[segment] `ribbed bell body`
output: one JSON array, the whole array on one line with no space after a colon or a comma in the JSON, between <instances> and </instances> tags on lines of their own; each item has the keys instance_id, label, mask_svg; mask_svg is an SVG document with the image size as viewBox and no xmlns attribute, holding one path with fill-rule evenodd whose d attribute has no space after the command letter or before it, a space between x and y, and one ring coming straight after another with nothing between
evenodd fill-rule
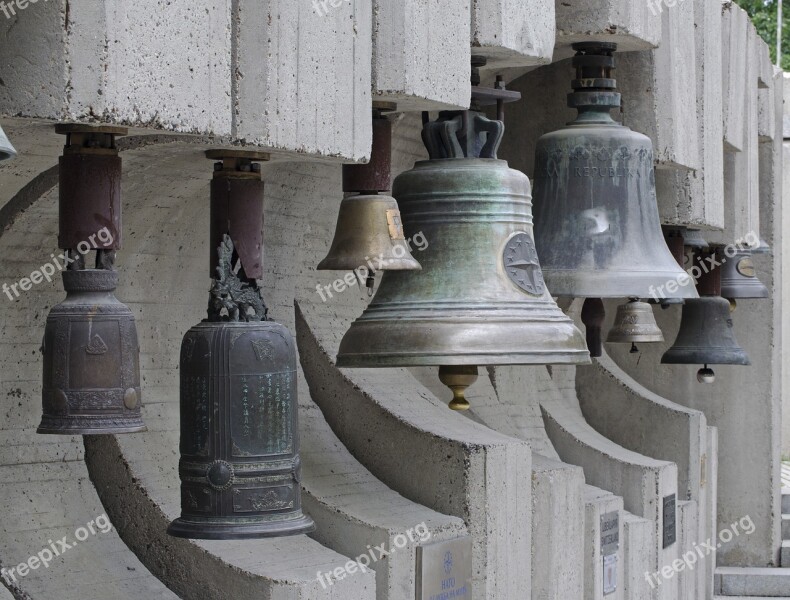
<instances>
[{"instance_id":1,"label":"ribbed bell body","mask_svg":"<svg viewBox=\"0 0 790 600\"><path fill-rule=\"evenodd\" d=\"M8 138L2 128L0 126L0 162L13 158L17 155L15 148L11 144Z\"/></svg>"},{"instance_id":2,"label":"ribbed bell body","mask_svg":"<svg viewBox=\"0 0 790 600\"><path fill-rule=\"evenodd\" d=\"M43 381L43 417L37 433L46 434L111 434L140 432L146 429L141 417L141 399L138 338L133 316L130 309L116 299L114 293L118 283L118 273L108 270L76 270L63 272L62 277L67 296L66 300L52 309L47 319L43 347L44 358Z\"/></svg>"},{"instance_id":3,"label":"ribbed bell body","mask_svg":"<svg viewBox=\"0 0 790 600\"><path fill-rule=\"evenodd\" d=\"M318 270L356 270L362 267L368 268L369 262L382 270L420 270L420 264L413 258L408 244L404 235L400 212L396 201L393 197L381 194L371 195L362 194L347 197L341 202L335 235L327 257L318 266Z\"/></svg>"},{"instance_id":4,"label":"ribbed bell body","mask_svg":"<svg viewBox=\"0 0 790 600\"><path fill-rule=\"evenodd\" d=\"M721 268L721 296L728 299L753 299L768 298L769 294L767 287L758 279L751 250L738 251L730 259L718 252L717 257L722 264Z\"/></svg>"},{"instance_id":5,"label":"ribbed bell body","mask_svg":"<svg viewBox=\"0 0 790 600\"><path fill-rule=\"evenodd\" d=\"M657 205L652 141L613 120L609 111L620 106L621 100L610 72L614 67L613 44L589 43L574 46L580 54L572 60L579 71L574 86L577 90L569 96L569 106L579 109L579 118L562 129L545 135L537 142L534 180L535 192L535 237L547 285L554 296L590 298L649 297L668 298L667 282L678 282L679 288L671 297L688 298L698 297L691 278L678 264L668 249L662 233Z\"/></svg>"},{"instance_id":6,"label":"ribbed bell body","mask_svg":"<svg viewBox=\"0 0 790 600\"><path fill-rule=\"evenodd\" d=\"M709 365L713 364L732 365L749 365L750 361L746 353L739 345L734 335L730 304L725 298L717 297L702 297L704 298L687 300L683 308L681 323L678 335L674 344L664 355L661 362L667 364Z\"/></svg>"},{"instance_id":7,"label":"ribbed bell body","mask_svg":"<svg viewBox=\"0 0 790 600\"><path fill-rule=\"evenodd\" d=\"M619 306L613 326L608 335L607 342L612 343L648 343L664 341L663 333L657 324L651 305L645 302L633 301L626 304Z\"/></svg>"},{"instance_id":8,"label":"ribbed bell body","mask_svg":"<svg viewBox=\"0 0 790 600\"><path fill-rule=\"evenodd\" d=\"M168 533L179 537L209 539L240 539L292 535L309 532L314 528L313 521L302 513L300 495L300 468L298 440L296 350L293 338L285 327L270 321L248 322L220 322L204 321L186 333L181 350L181 458L179 468L182 484L182 517L171 524Z\"/></svg>"},{"instance_id":9,"label":"ribbed bell body","mask_svg":"<svg viewBox=\"0 0 790 600\"><path fill-rule=\"evenodd\" d=\"M442 366L528 364L574 364L590 362L583 336L553 300L545 284L533 239L529 178L495 158L441 158L417 163L414 168L395 179L393 193L399 204L407 238L422 232L428 245L420 254L421 271L386 271L373 301L342 339L337 360L338 367Z\"/></svg>"}]
</instances>

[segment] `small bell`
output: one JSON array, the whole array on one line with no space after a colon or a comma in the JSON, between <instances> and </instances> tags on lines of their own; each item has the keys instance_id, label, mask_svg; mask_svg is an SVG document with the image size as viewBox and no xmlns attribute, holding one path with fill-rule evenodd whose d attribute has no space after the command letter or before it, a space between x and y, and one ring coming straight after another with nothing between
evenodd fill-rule
<instances>
[{"instance_id":1,"label":"small bell","mask_svg":"<svg viewBox=\"0 0 790 600\"><path fill-rule=\"evenodd\" d=\"M767 288L757 277L751 250L740 250L731 257L727 257L723 249L719 248L716 253L716 258L721 264L721 295L727 299L768 298L769 293Z\"/></svg>"},{"instance_id":2,"label":"small bell","mask_svg":"<svg viewBox=\"0 0 790 600\"><path fill-rule=\"evenodd\" d=\"M0 126L0 162L11 159L15 157L17 153L2 128Z\"/></svg>"},{"instance_id":3,"label":"small bell","mask_svg":"<svg viewBox=\"0 0 790 600\"><path fill-rule=\"evenodd\" d=\"M328 254L318 265L318 270L366 271L368 289L372 291L374 274L379 271L404 270L419 270L421 265L412 257L410 247L405 237L398 205L394 197L381 193L391 189L391 123L383 114L383 110L393 110L396 106L377 103L374 107L373 130L373 148L370 161L367 165L343 165L343 188L346 193L352 194L342 200L334 238Z\"/></svg>"},{"instance_id":4,"label":"small bell","mask_svg":"<svg viewBox=\"0 0 790 600\"><path fill-rule=\"evenodd\" d=\"M60 160L59 202L59 244L71 261L62 277L67 296L65 301L53 308L47 318L43 347L44 358L42 395L43 416L37 433L68 435L115 434L141 432L146 430L141 417L141 399L138 339L133 314L113 296L120 278L114 268L116 251L121 245L121 163L114 137L126 134L126 128L64 124L56 126L56 132L67 135L67 142ZM96 269L85 269L85 254L96 250Z\"/></svg>"},{"instance_id":5,"label":"small bell","mask_svg":"<svg viewBox=\"0 0 790 600\"><path fill-rule=\"evenodd\" d=\"M182 516L171 524L167 532L172 536L199 539L246 539L302 534L314 530L314 522L301 511L296 349L294 338L286 328L270 320L256 280L249 275L260 270L260 254L253 251L262 240L263 188L259 167L250 163L268 159L264 154L242 151L209 151L208 157L224 159L215 172L211 206L212 238L219 236L207 319L194 327L185 335L181 349L180 372L181 431L179 472L181 477Z\"/></svg>"},{"instance_id":6,"label":"small bell","mask_svg":"<svg viewBox=\"0 0 790 600\"><path fill-rule=\"evenodd\" d=\"M673 258L662 235L656 196L653 147L650 139L614 121L609 111L622 105L614 77L616 43L586 42L573 45L578 54L572 59L577 75L567 104L580 112L577 119L561 130L543 136L537 143L535 170L535 236L548 287L554 296L582 298L697 298L691 278ZM667 282L678 285L676 293L668 291Z\"/></svg>"},{"instance_id":7,"label":"small bell","mask_svg":"<svg viewBox=\"0 0 790 600\"><path fill-rule=\"evenodd\" d=\"M746 353L738 344L733 331L733 324L729 302L723 297L703 297L689 300L684 305L679 332L674 344L663 356L661 364L686 364L711 365L751 365Z\"/></svg>"},{"instance_id":8,"label":"small bell","mask_svg":"<svg viewBox=\"0 0 790 600\"><path fill-rule=\"evenodd\" d=\"M635 343L651 343L664 341L663 333L656 322L652 308L649 303L642 302L637 299L633 299L626 304L619 306L614 324L607 337L607 343L632 343L632 353L637 351Z\"/></svg>"}]
</instances>

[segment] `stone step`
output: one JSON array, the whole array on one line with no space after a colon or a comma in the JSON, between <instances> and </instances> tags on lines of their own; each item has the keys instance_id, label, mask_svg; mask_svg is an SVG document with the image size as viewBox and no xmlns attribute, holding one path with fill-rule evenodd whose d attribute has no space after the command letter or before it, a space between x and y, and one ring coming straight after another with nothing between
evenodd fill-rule
<instances>
[{"instance_id":1,"label":"stone step","mask_svg":"<svg viewBox=\"0 0 790 600\"><path fill-rule=\"evenodd\" d=\"M718 567L715 573L715 593L725 597L740 596L744 597L755 596L761 598L783 598L790 592L790 568L752 568Z\"/></svg>"},{"instance_id":2,"label":"stone step","mask_svg":"<svg viewBox=\"0 0 790 600\"><path fill-rule=\"evenodd\" d=\"M790 540L786 540L782 542L781 551L781 560L780 564L785 568L790 567Z\"/></svg>"},{"instance_id":3,"label":"stone step","mask_svg":"<svg viewBox=\"0 0 790 600\"><path fill-rule=\"evenodd\" d=\"M790 513L790 488L782 488L782 512L786 514L786 513Z\"/></svg>"}]
</instances>

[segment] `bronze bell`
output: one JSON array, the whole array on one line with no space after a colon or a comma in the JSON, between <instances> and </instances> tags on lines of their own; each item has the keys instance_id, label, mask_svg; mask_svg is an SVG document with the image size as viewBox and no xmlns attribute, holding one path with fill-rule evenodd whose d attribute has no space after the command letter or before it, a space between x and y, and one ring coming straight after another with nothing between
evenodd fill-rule
<instances>
[{"instance_id":1,"label":"bronze bell","mask_svg":"<svg viewBox=\"0 0 790 600\"><path fill-rule=\"evenodd\" d=\"M118 283L118 273L109 270L69 270L62 274L67 299L53 308L48 316L44 338L43 417L37 432L43 434L114 434L139 432L147 430L141 418L141 398L138 341L134 318L129 308L118 301L113 294Z\"/></svg>"},{"instance_id":2,"label":"bronze bell","mask_svg":"<svg viewBox=\"0 0 790 600\"><path fill-rule=\"evenodd\" d=\"M629 303L619 306L613 326L608 335L607 343L632 343L632 352L637 352L636 343L645 343L664 342L664 336L657 324L651 305L633 298Z\"/></svg>"},{"instance_id":3,"label":"bronze bell","mask_svg":"<svg viewBox=\"0 0 790 600\"><path fill-rule=\"evenodd\" d=\"M568 102L580 112L577 119L563 129L543 136L537 143L535 177L535 231L538 254L543 265L547 285L554 296L586 298L693 298L697 297L692 278L674 260L662 235L656 196L652 140L613 121L610 111L621 106L621 99L613 76L615 43L586 42L573 45L578 54L572 60L577 73ZM666 284L671 281L677 284L677 291L669 291Z\"/></svg>"},{"instance_id":4,"label":"bronze bell","mask_svg":"<svg viewBox=\"0 0 790 600\"><path fill-rule=\"evenodd\" d=\"M688 300L684 306L679 333L674 344L662 357L662 364L693 364L706 366L698 373L698 380L703 383L712 383L714 374L708 365L751 365L746 353L738 344L734 334L730 303L724 298L711 296Z\"/></svg>"},{"instance_id":5,"label":"bronze bell","mask_svg":"<svg viewBox=\"0 0 790 600\"><path fill-rule=\"evenodd\" d=\"M42 392L43 417L37 433L73 435L134 433L146 430L141 415L141 399L138 339L133 314L113 294L118 284L118 274L114 269L116 251L121 245L121 163L114 137L127 133L125 128L105 126L57 125L56 132L68 135L64 153L60 160L59 218L59 247L65 250L67 269L62 275L67 297L64 302L54 307L48 315L43 346L44 359ZM96 250L96 269L85 269L85 255Z\"/></svg>"},{"instance_id":6,"label":"bronze bell","mask_svg":"<svg viewBox=\"0 0 790 600\"><path fill-rule=\"evenodd\" d=\"M179 467L182 495L182 514L167 530L171 536L200 539L243 539L294 535L313 531L314 523L301 510L296 347L293 336L286 328L270 320L254 274L261 272L260 252L251 251L262 243L263 191L259 165L252 162L268 159L264 154L241 151L209 151L207 156L225 161L217 165L212 188L212 237L220 235L207 319L190 330L184 337L181 350L181 457Z\"/></svg>"},{"instance_id":7,"label":"bronze bell","mask_svg":"<svg viewBox=\"0 0 790 600\"><path fill-rule=\"evenodd\" d=\"M768 298L769 294L767 287L758 279L752 255L752 251L747 249L740 250L729 258L722 248L717 248L716 257L721 264L721 295L728 299Z\"/></svg>"},{"instance_id":8,"label":"bronze bell","mask_svg":"<svg viewBox=\"0 0 790 600\"><path fill-rule=\"evenodd\" d=\"M386 271L374 299L359 319L354 322L340 344L336 365L347 367L440 366L444 379L452 378L460 391L473 378L477 366L527 364L582 364L590 361L581 333L555 303L544 281L533 238L531 211L531 193L529 179L495 156L504 132L504 123L486 118L477 105L475 111L443 112L435 123L425 119L423 138L431 159L417 163L413 169L397 177L392 191L401 208L406 236L422 233L429 244L419 255L423 271ZM500 88L488 92L503 102L508 91ZM452 408L466 408L464 400L456 395ZM474 89L473 100L484 92Z\"/></svg>"},{"instance_id":9,"label":"bronze bell","mask_svg":"<svg viewBox=\"0 0 790 600\"><path fill-rule=\"evenodd\" d=\"M11 159L17 155L16 151L10 142L8 138L2 128L0 126L0 162Z\"/></svg>"},{"instance_id":10,"label":"bronze bell","mask_svg":"<svg viewBox=\"0 0 790 600\"><path fill-rule=\"evenodd\" d=\"M341 203L335 234L329 253L318 265L318 270L341 270L367 273L368 286L371 291L376 270L420 270L420 264L412 257L410 247L405 237L398 205L394 198L384 193L391 189L391 152L392 124L384 115L384 111L395 110L395 105L377 102L374 106L372 154L368 165L343 165L343 190L348 194Z\"/></svg>"}]
</instances>

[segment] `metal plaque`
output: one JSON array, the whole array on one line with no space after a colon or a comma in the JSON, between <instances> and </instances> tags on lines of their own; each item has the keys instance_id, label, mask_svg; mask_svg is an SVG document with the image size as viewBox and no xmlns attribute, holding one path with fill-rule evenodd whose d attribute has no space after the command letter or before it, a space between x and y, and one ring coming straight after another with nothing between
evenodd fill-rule
<instances>
[{"instance_id":1,"label":"metal plaque","mask_svg":"<svg viewBox=\"0 0 790 600\"><path fill-rule=\"evenodd\" d=\"M672 493L672 495L665 497L663 501L663 548L667 548L676 542L676 495Z\"/></svg>"},{"instance_id":2,"label":"metal plaque","mask_svg":"<svg viewBox=\"0 0 790 600\"><path fill-rule=\"evenodd\" d=\"M614 593L617 588L617 558L616 554L603 556L603 594L608 595Z\"/></svg>"},{"instance_id":3,"label":"metal plaque","mask_svg":"<svg viewBox=\"0 0 790 600\"><path fill-rule=\"evenodd\" d=\"M615 511L601 515L600 519L601 537L601 555L605 557L616 554L619 548L619 513Z\"/></svg>"},{"instance_id":4,"label":"metal plaque","mask_svg":"<svg viewBox=\"0 0 790 600\"><path fill-rule=\"evenodd\" d=\"M465 536L456 539L417 547L416 584L416 600L434 600L457 599L472 600L472 544L471 537Z\"/></svg>"}]
</instances>

